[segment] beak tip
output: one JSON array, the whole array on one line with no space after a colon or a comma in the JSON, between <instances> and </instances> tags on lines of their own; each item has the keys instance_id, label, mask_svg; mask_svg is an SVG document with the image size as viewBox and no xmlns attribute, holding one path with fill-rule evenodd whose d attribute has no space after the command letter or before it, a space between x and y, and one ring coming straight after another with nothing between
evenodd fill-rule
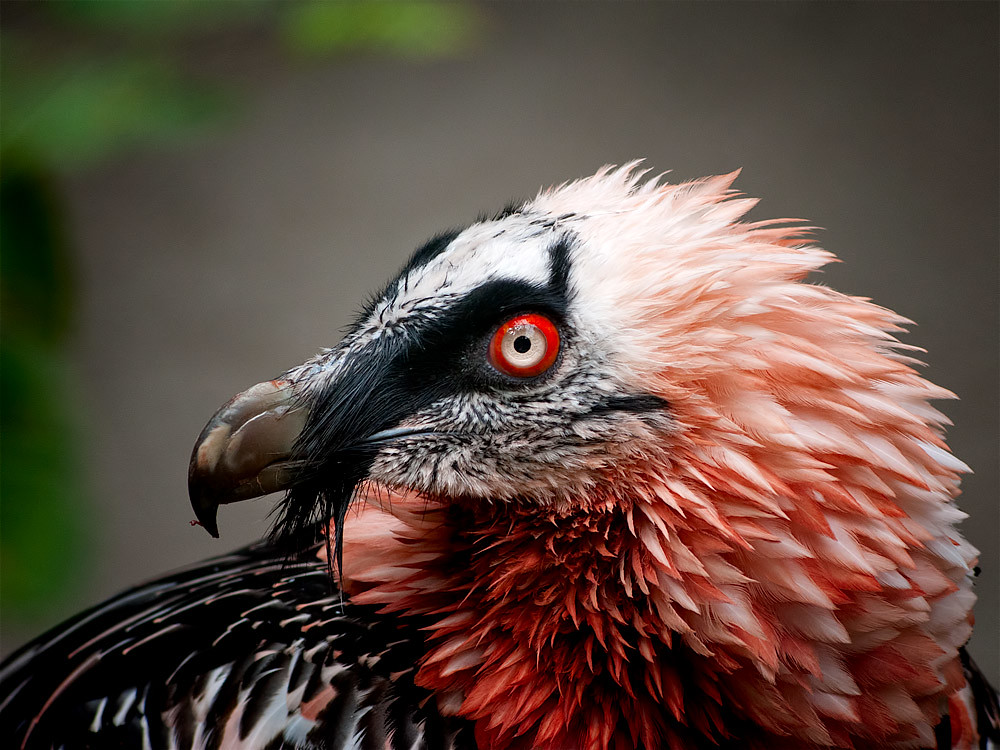
<instances>
[{"instance_id":1,"label":"beak tip","mask_svg":"<svg viewBox=\"0 0 1000 750\"><path fill-rule=\"evenodd\" d=\"M216 521L208 521L207 519L199 522L213 538L217 539L221 537L220 536L217 525Z\"/></svg>"},{"instance_id":2,"label":"beak tip","mask_svg":"<svg viewBox=\"0 0 1000 750\"><path fill-rule=\"evenodd\" d=\"M198 524L202 526L212 537L219 538L219 533L217 519L218 503L206 497L202 490L191 485L190 490L190 499Z\"/></svg>"}]
</instances>

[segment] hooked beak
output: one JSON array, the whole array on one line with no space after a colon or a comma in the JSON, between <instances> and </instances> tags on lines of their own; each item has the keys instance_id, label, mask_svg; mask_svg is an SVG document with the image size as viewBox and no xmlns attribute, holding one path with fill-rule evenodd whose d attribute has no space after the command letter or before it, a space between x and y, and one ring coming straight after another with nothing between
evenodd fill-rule
<instances>
[{"instance_id":1,"label":"hooked beak","mask_svg":"<svg viewBox=\"0 0 1000 750\"><path fill-rule=\"evenodd\" d=\"M258 384L235 396L215 414L202 431L195 445L189 467L189 492L191 503L198 521L214 537L218 537L217 514L219 505L240 501L291 488L296 480L296 462L292 458L294 446L306 423L308 409L295 401L291 383L283 380L273 380Z\"/></svg>"},{"instance_id":2,"label":"hooked beak","mask_svg":"<svg viewBox=\"0 0 1000 750\"><path fill-rule=\"evenodd\" d=\"M440 398L440 387L407 381L407 350L397 350L398 341L371 345L325 369L323 377L316 378L312 370L293 379L284 377L255 385L231 399L210 420L196 441L189 468L189 497L198 521L213 537L218 537L217 506L287 490L271 532L271 538L291 549L311 541L317 522L342 519L359 484L366 479L378 453L386 446L424 434L426 429L401 425L408 415Z\"/></svg>"}]
</instances>

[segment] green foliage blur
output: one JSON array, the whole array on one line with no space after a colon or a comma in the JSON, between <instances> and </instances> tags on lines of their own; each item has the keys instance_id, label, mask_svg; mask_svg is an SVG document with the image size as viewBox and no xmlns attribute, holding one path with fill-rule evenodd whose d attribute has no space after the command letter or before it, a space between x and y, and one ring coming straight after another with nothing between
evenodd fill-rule
<instances>
[{"instance_id":1,"label":"green foliage blur","mask_svg":"<svg viewBox=\"0 0 1000 750\"><path fill-rule=\"evenodd\" d=\"M192 139L217 137L237 122L247 94L185 65L184 44L240 32L264 38L279 52L306 65L337 54L387 54L416 59L456 55L468 49L484 25L474 6L447 2L321 2L269 0L49 0L45 2L4 1L4 25L0 35L0 457L0 591L4 618L30 619L57 609L62 597L88 574L88 543L97 522L87 513L91 491L80 445L87 437L87 411L68 351L73 334L76 309L72 236L66 232L60 177L145 148L178 148Z\"/></svg>"}]
</instances>

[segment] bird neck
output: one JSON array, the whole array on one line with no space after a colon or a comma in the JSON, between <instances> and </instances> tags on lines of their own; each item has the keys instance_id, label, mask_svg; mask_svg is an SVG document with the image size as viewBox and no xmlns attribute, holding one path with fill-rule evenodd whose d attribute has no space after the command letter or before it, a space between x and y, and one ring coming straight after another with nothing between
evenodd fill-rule
<instances>
[{"instance_id":1,"label":"bird neck","mask_svg":"<svg viewBox=\"0 0 1000 750\"><path fill-rule=\"evenodd\" d=\"M808 492L792 491L797 503L780 509L787 519L769 517L743 497L717 488L711 498L669 478L638 477L628 483L634 497L592 495L561 507L446 501L379 491L366 498L359 516L347 518L344 584L353 601L419 619L427 639L415 682L433 692L441 712L474 720L480 746L505 750L589 750L662 747L677 750L722 747L734 736L740 748L909 747L931 739L944 696L964 684L955 648L967 635L971 598L961 565L942 574L932 553L915 543L905 551L885 542L861 561L816 558L834 531L806 519ZM843 512L838 523L885 538L863 513ZM874 572L857 572L860 565L901 571L882 585ZM957 604L928 619L928 601Z\"/></svg>"},{"instance_id":2,"label":"bird neck","mask_svg":"<svg viewBox=\"0 0 1000 750\"><path fill-rule=\"evenodd\" d=\"M495 748L571 748L700 747L708 737L717 743L733 731L734 721L719 708L718 676L744 666L722 654L710 655L662 592L680 589L664 580L697 566L697 560L674 560L665 543L666 527L657 528L647 511L619 498L591 498L571 511L494 505L474 507L393 497L390 515L369 505L357 520L348 519L344 577L353 602L381 605L385 611L431 617L426 653L415 681L436 694L441 711L475 720L480 746ZM699 597L725 597L703 577ZM726 544L717 539L707 545L716 550Z\"/></svg>"}]
</instances>

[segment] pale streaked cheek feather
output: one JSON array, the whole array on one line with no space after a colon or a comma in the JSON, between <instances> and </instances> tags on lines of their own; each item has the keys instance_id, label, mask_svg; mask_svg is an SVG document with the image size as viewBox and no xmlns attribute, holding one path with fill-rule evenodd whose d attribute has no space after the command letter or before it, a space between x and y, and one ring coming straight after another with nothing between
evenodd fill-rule
<instances>
[{"instance_id":1,"label":"pale streaked cheek feather","mask_svg":"<svg viewBox=\"0 0 1000 750\"><path fill-rule=\"evenodd\" d=\"M661 450L664 435L672 430L672 421L667 412L640 416L624 413L592 413L596 398L607 395L612 378L577 370L574 378L560 380L557 388L505 400L498 397L457 396L436 404L406 421L405 425L436 431L437 435L425 436L384 449L371 469L372 477L389 485L440 495L496 501L517 499L545 503L568 503L601 482L611 467Z\"/></svg>"}]
</instances>

